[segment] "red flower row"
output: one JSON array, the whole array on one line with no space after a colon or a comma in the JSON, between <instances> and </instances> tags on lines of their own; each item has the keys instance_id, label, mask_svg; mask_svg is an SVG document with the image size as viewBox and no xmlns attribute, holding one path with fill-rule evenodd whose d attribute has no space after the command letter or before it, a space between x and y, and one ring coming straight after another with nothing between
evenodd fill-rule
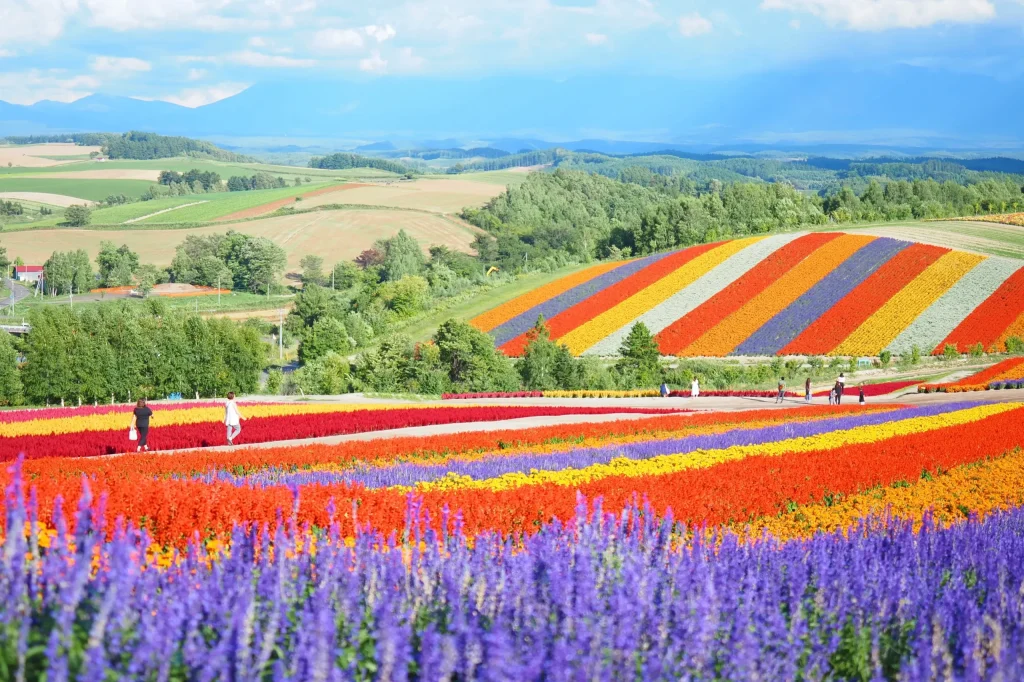
<instances>
[{"instance_id":1,"label":"red flower row","mask_svg":"<svg viewBox=\"0 0 1024 682\"><path fill-rule=\"evenodd\" d=\"M465 393L446 393L442 395L442 400L473 399L515 398L539 398L544 396L543 391L520 391L518 392L487 392Z\"/></svg>"},{"instance_id":2,"label":"red flower row","mask_svg":"<svg viewBox=\"0 0 1024 682\"><path fill-rule=\"evenodd\" d=\"M606 407L500 406L368 410L254 418L244 421L241 435L236 443L259 443L302 439L439 424L496 421L528 417L585 414L635 413L646 414L673 413L673 410ZM73 435L20 436L0 439L0 461L10 461L23 454L29 459L48 457L72 458L114 454L134 449L135 443L128 440L128 431L120 430L79 432ZM219 423L205 422L152 428L149 434L150 449L171 450L199 448L226 444L225 427Z\"/></svg>"}]
</instances>

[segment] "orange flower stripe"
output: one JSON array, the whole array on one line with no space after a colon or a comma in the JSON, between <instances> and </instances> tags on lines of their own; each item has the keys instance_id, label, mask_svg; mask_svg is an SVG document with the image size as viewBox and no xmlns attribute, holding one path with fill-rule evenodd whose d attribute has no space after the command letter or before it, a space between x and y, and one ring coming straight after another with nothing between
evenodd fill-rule
<instances>
[{"instance_id":1,"label":"orange flower stripe","mask_svg":"<svg viewBox=\"0 0 1024 682\"><path fill-rule=\"evenodd\" d=\"M819 248L735 312L682 351L683 356L723 356L728 354L757 330L856 252L876 238L870 236L843 234Z\"/></svg>"},{"instance_id":2,"label":"orange flower stripe","mask_svg":"<svg viewBox=\"0 0 1024 682\"><path fill-rule=\"evenodd\" d=\"M724 320L798 264L818 248L838 238L839 233L813 233L794 240L773 253L721 291L690 312L661 331L656 337L663 355L678 355L706 332Z\"/></svg>"},{"instance_id":3,"label":"orange flower stripe","mask_svg":"<svg viewBox=\"0 0 1024 682\"><path fill-rule=\"evenodd\" d=\"M488 332L515 317L575 287L599 276L624 264L629 261L613 261L592 266L544 285L509 301L472 319L469 323L484 332Z\"/></svg>"},{"instance_id":4,"label":"orange flower stripe","mask_svg":"<svg viewBox=\"0 0 1024 682\"><path fill-rule=\"evenodd\" d=\"M994 345L997 350L1005 350L1007 340L1014 337L1018 339L1024 340L1024 311L1017 318L1000 336Z\"/></svg>"},{"instance_id":5,"label":"orange flower stripe","mask_svg":"<svg viewBox=\"0 0 1024 682\"><path fill-rule=\"evenodd\" d=\"M896 255L866 279L780 351L780 355L797 354L824 355L829 353L865 322L891 298L940 257L951 250L945 248L921 244L913 244Z\"/></svg>"}]
</instances>

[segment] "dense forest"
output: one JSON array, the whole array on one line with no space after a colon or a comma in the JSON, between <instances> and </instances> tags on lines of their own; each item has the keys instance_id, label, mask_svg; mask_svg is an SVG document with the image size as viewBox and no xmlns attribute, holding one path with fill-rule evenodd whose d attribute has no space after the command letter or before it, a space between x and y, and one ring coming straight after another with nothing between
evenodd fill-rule
<instances>
[{"instance_id":1,"label":"dense forest","mask_svg":"<svg viewBox=\"0 0 1024 682\"><path fill-rule=\"evenodd\" d=\"M681 175L666 176L637 167L615 180L596 174L570 170L531 174L521 186L508 189L481 209L465 209L462 217L490 234L477 239L477 248L483 262L515 271L530 263L581 261L632 254L638 255L727 238L830 223L937 218L1019 210L1024 204L1021 184L1015 177L1004 175L967 184L929 179L881 183L871 178L860 193L846 184L824 195L798 191L787 183L696 181Z\"/></svg>"},{"instance_id":2,"label":"dense forest","mask_svg":"<svg viewBox=\"0 0 1024 682\"><path fill-rule=\"evenodd\" d=\"M392 172L398 174L407 174L415 171L405 165L395 161L384 159L368 157L350 153L335 153L322 157L313 157L308 163L308 167L312 168L336 170L358 168L372 168Z\"/></svg>"}]
</instances>

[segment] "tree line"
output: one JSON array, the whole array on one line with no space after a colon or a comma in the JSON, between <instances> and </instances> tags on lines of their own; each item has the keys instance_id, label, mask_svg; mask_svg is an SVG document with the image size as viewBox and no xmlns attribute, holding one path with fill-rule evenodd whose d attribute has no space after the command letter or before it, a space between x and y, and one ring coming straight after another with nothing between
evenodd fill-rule
<instances>
[{"instance_id":1,"label":"tree line","mask_svg":"<svg viewBox=\"0 0 1024 682\"><path fill-rule=\"evenodd\" d=\"M227 392L252 393L258 391L260 374L267 361L267 349L256 326L217 319L205 320L193 314L170 314L158 298L141 306L117 302L85 307L44 306L30 313L31 331L20 341L5 333L0 338L0 404L53 404L61 401L85 403L134 400L139 397L160 398L175 393L204 397L223 396Z\"/></svg>"},{"instance_id":2,"label":"tree line","mask_svg":"<svg viewBox=\"0 0 1024 682\"><path fill-rule=\"evenodd\" d=\"M415 170L399 162L386 159L368 157L350 153L339 152L321 157L314 157L309 160L308 167L312 168L336 170L362 168L370 168L387 171L399 174L415 173Z\"/></svg>"},{"instance_id":3,"label":"tree line","mask_svg":"<svg viewBox=\"0 0 1024 682\"><path fill-rule=\"evenodd\" d=\"M254 162L251 158L222 149L208 142L180 136L165 136L154 133L133 131L119 135L108 135L102 145L103 151L112 159L133 159L140 160L169 158L181 156L191 156L231 162Z\"/></svg>"}]
</instances>

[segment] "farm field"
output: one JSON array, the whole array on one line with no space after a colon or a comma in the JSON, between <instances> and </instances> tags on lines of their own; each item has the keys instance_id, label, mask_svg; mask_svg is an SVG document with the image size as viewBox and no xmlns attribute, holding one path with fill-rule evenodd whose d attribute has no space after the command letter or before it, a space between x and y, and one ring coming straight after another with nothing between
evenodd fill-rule
<instances>
[{"instance_id":1,"label":"farm field","mask_svg":"<svg viewBox=\"0 0 1024 682\"><path fill-rule=\"evenodd\" d=\"M100 147L86 147L73 144L55 143L53 144L27 145L0 145L0 173L9 172L11 168L44 168L65 165L72 159L88 156L93 151L99 153Z\"/></svg>"},{"instance_id":2,"label":"farm field","mask_svg":"<svg viewBox=\"0 0 1024 682\"><path fill-rule=\"evenodd\" d=\"M433 244L444 244L467 252L475 235L472 231L440 216L411 211L351 209L347 210L310 212L235 223L220 223L194 228L165 228L142 221L117 230L63 228L50 230L27 230L5 233L3 241L10 254L20 256L28 263L44 262L54 251L84 249L95 259L100 243L108 240L127 245L140 256L142 262L163 266L171 264L176 248L189 234L206 235L234 230L247 234L269 238L283 247L288 255L288 267L294 269L305 254L321 255L327 263L354 258L378 239L391 236L404 229L426 247ZM204 220L228 210L212 201L157 216L153 220L173 218L184 222ZM195 197L179 197L195 201ZM226 195L201 195L209 197Z\"/></svg>"},{"instance_id":3,"label":"farm field","mask_svg":"<svg viewBox=\"0 0 1024 682\"><path fill-rule=\"evenodd\" d=\"M1013 258L1024 259L1024 229L1010 225L1003 225L995 222L946 220L918 222L896 225L873 226L862 228L851 227L844 231L910 240L978 253Z\"/></svg>"},{"instance_id":4,"label":"farm field","mask_svg":"<svg viewBox=\"0 0 1024 682\"><path fill-rule=\"evenodd\" d=\"M470 677L478 666L505 671L513 679L808 679L823 671L863 670L867 679L926 679L940 665L951 679L1017 679L1024 645L1020 584L1024 583L1024 404L1019 391L998 395L1004 402L969 402L942 395L929 404L820 405L738 411L626 414L623 402L596 413L568 400L563 407L410 404L243 404L242 445L229 449L196 448L165 457L146 453L97 458L89 453L127 448L125 406L8 412L0 430L0 460L27 450L27 459L1 474L7 523L0 573L11 597L0 604L0 627L11 632L28 617L30 642L64 638L56 654L38 646L10 667L80 666L73 652L93 645L89 669L107 678L155 676L166 661L210 680L233 675L229 646L274 652L250 665L268 671L277 659L311 669L326 645L349 652L352 660L383 660L370 651L395 651L384 679ZM221 404L157 404L151 443L222 444ZM397 424L450 424L446 433L327 444L257 445L266 436L385 430ZM75 615L74 628L44 616L53 600ZM901 639L878 656L856 642L885 641L895 631ZM514 427L503 418L530 415L564 421ZM621 653L557 656L558 649Z\"/></svg>"},{"instance_id":5,"label":"farm field","mask_svg":"<svg viewBox=\"0 0 1024 682\"><path fill-rule=\"evenodd\" d=\"M552 336L576 354L612 356L635 323L642 321L655 336L662 354L689 357L739 355L819 355L876 356L884 350L906 354L916 345L922 353L939 352L949 343L965 352L976 344L1000 350L1024 318L1024 262L860 233L789 233L727 241L615 263L602 263L505 302L470 321L493 336L497 345L510 356L523 353L527 332L543 314Z\"/></svg>"},{"instance_id":6,"label":"farm field","mask_svg":"<svg viewBox=\"0 0 1024 682\"><path fill-rule=\"evenodd\" d=\"M456 213L469 206L480 206L504 191L505 187L501 185L475 181L424 178L415 180L359 187L324 194L303 202L303 207L309 208L323 205L342 204L377 205L390 207L419 209L439 213Z\"/></svg>"},{"instance_id":7,"label":"farm field","mask_svg":"<svg viewBox=\"0 0 1024 682\"><path fill-rule=\"evenodd\" d=\"M142 180L108 179L86 179L50 178L41 173L23 177L0 176L0 193L42 193L70 197L92 201L100 201L112 194L121 194L134 197L141 196L154 183Z\"/></svg>"}]
</instances>

